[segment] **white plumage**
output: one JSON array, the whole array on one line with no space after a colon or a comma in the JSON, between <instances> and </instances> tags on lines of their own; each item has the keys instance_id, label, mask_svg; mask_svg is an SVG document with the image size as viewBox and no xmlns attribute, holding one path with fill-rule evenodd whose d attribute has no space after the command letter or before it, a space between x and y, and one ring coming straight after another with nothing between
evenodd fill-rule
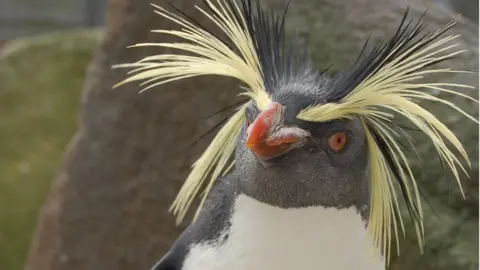
<instances>
[{"instance_id":1,"label":"white plumage","mask_svg":"<svg viewBox=\"0 0 480 270\"><path fill-rule=\"evenodd\" d=\"M187 256L182 270L294 270L292 269L307 270L327 269L332 270L385 270L384 261L373 261L370 247L372 243L366 243L368 231L357 210L353 207L347 209L325 208L320 206L304 208L284 209L265 204L243 194L237 197L231 219L231 227L223 234L228 234L227 240L223 242L208 242L194 245Z\"/></svg>"}]
</instances>

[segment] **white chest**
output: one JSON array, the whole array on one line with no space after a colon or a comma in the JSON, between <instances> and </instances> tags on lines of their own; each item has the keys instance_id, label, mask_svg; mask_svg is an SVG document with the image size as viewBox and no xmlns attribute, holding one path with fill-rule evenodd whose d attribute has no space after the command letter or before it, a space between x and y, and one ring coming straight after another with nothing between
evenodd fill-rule
<instances>
[{"instance_id":1,"label":"white chest","mask_svg":"<svg viewBox=\"0 0 480 270\"><path fill-rule=\"evenodd\" d=\"M354 208L340 210L333 208L315 207L292 209L282 209L265 204L241 194L236 200L228 238L224 243L206 243L194 246L188 254L184 264L183 270L290 270L294 269L305 270L385 270L383 261L374 261L367 240L367 230L360 216Z\"/></svg>"}]
</instances>

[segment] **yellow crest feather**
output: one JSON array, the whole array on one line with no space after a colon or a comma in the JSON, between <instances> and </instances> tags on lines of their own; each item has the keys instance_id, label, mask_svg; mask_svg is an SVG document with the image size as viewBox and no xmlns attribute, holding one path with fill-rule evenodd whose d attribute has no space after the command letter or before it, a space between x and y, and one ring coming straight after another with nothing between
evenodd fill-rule
<instances>
[{"instance_id":1,"label":"yellow crest feather","mask_svg":"<svg viewBox=\"0 0 480 270\"><path fill-rule=\"evenodd\" d=\"M453 45L439 47L459 36L449 36L431 44L420 42L404 52L395 59L377 70L363 81L338 103L330 103L309 107L299 113L298 118L310 121L321 122L345 118L360 117L366 130L369 148L372 176L372 191L369 230L373 237L375 245L382 248L383 253L389 258L391 237L390 227L393 223L396 238L398 244L398 224L404 232L403 220L396 220L395 212L400 212L392 180L391 169L387 164L370 130L374 130L382 138L392 155L395 168L405 181L406 191L406 202L414 209L418 209L419 219L414 224L418 238L421 251L424 243L423 214L418 186L406 156L394 138L400 136L384 123L395 119L394 114L403 116L429 137L440 156L446 163L451 170L463 195L458 168L467 173L460 161L444 141L445 138L470 166L470 161L463 146L451 130L447 127L431 113L417 104L423 100L429 100L447 105L478 124L476 119L452 103L434 96L423 90L430 89L460 96L478 102L478 101L464 94L447 89L445 87L456 87L474 89L476 87L460 84L438 83L415 83L427 74L451 72L466 72L443 69L419 70L423 67L457 55L465 51L445 52L457 46ZM451 22L429 37L433 38L453 26L455 22ZM393 53L401 49L402 43L393 49ZM422 44L426 46L415 52Z\"/></svg>"},{"instance_id":2,"label":"yellow crest feather","mask_svg":"<svg viewBox=\"0 0 480 270\"><path fill-rule=\"evenodd\" d=\"M271 100L265 89L259 62L252 39L246 29L245 20L234 1L231 6L224 0L217 0L216 5L210 0L205 0L208 7L215 12L216 16L211 15L199 7L195 7L222 30L238 52L233 51L229 46L207 31L180 16L168 11L161 7L154 5L156 13L174 22L183 28L181 31L173 30L154 30L153 32L175 36L184 40L186 42L174 43L141 43L131 47L155 46L180 50L195 55L167 54L148 56L136 63L116 65L115 68L136 68L128 73L136 73L113 87L116 87L134 81L146 80L141 85L149 84L142 91L173 81L201 75L217 75L235 78L246 84L249 90L240 94L248 96L261 111L267 107ZM200 190L206 179L211 177L203 194L200 209L216 179L231 169L233 164L228 163L234 151L236 143L245 114L246 105L242 105L223 127L203 154L195 163L192 170L178 194L170 209L177 217L177 224L183 220L190 206ZM239 15L240 21L234 15Z\"/></svg>"},{"instance_id":3,"label":"yellow crest feather","mask_svg":"<svg viewBox=\"0 0 480 270\"><path fill-rule=\"evenodd\" d=\"M233 51L223 42L207 31L197 26L185 19L161 7L151 4L156 8L155 12L163 17L172 21L183 27L183 31L169 30L154 30L153 32L175 36L187 41L180 43L143 43L137 44L131 47L155 46L176 49L189 53L197 54L193 56L176 54L164 54L146 57L136 63L115 65L116 68L136 68L128 73L138 73L113 86L116 87L134 81L149 79L141 84L151 84L142 91L173 81L201 75L217 75L235 78L247 84L250 91L246 93L256 104L261 109L265 109L271 99L265 90L259 62L251 38L245 30L244 21L238 22L234 17L225 0L217 0L218 9L210 0L205 0L211 9L217 11L221 16L216 19L200 8L195 7L199 10L219 27L236 47L240 54ZM237 14L241 14L238 7L234 4Z\"/></svg>"}]
</instances>

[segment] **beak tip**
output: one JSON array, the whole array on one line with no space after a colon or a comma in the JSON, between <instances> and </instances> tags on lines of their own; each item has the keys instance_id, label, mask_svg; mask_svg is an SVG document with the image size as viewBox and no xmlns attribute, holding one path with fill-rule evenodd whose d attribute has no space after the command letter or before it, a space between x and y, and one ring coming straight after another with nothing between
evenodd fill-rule
<instances>
[{"instance_id":1,"label":"beak tip","mask_svg":"<svg viewBox=\"0 0 480 270\"><path fill-rule=\"evenodd\" d=\"M251 149L255 147L254 146L257 144L256 140L255 140L249 136L248 136L245 144L247 148Z\"/></svg>"},{"instance_id":2,"label":"beak tip","mask_svg":"<svg viewBox=\"0 0 480 270\"><path fill-rule=\"evenodd\" d=\"M246 147L252 150L259 147L259 145L265 138L270 129L278 124L274 121L280 119L278 115L283 113L284 107L280 104L276 102L273 102L269 104L268 108L259 114L255 120L248 127L246 131L247 136L246 143Z\"/></svg>"}]
</instances>

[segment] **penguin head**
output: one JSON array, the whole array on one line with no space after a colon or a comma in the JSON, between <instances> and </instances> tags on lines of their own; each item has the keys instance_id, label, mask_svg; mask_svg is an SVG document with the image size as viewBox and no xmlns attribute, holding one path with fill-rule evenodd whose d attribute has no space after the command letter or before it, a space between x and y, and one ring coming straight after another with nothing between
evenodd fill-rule
<instances>
[{"instance_id":1,"label":"penguin head","mask_svg":"<svg viewBox=\"0 0 480 270\"><path fill-rule=\"evenodd\" d=\"M368 149L364 130L359 119L349 119L324 122L310 122L301 120L296 117L301 110L322 101L327 88L335 87L334 80L307 70L302 76L292 77L275 86L276 90L272 96L272 101L264 111L260 110L253 102L245 108L245 121L239 136L235 157L236 169L239 179L241 191L265 203L285 208L314 206L335 207L340 208L354 206L362 210L368 203Z\"/></svg>"}]
</instances>

